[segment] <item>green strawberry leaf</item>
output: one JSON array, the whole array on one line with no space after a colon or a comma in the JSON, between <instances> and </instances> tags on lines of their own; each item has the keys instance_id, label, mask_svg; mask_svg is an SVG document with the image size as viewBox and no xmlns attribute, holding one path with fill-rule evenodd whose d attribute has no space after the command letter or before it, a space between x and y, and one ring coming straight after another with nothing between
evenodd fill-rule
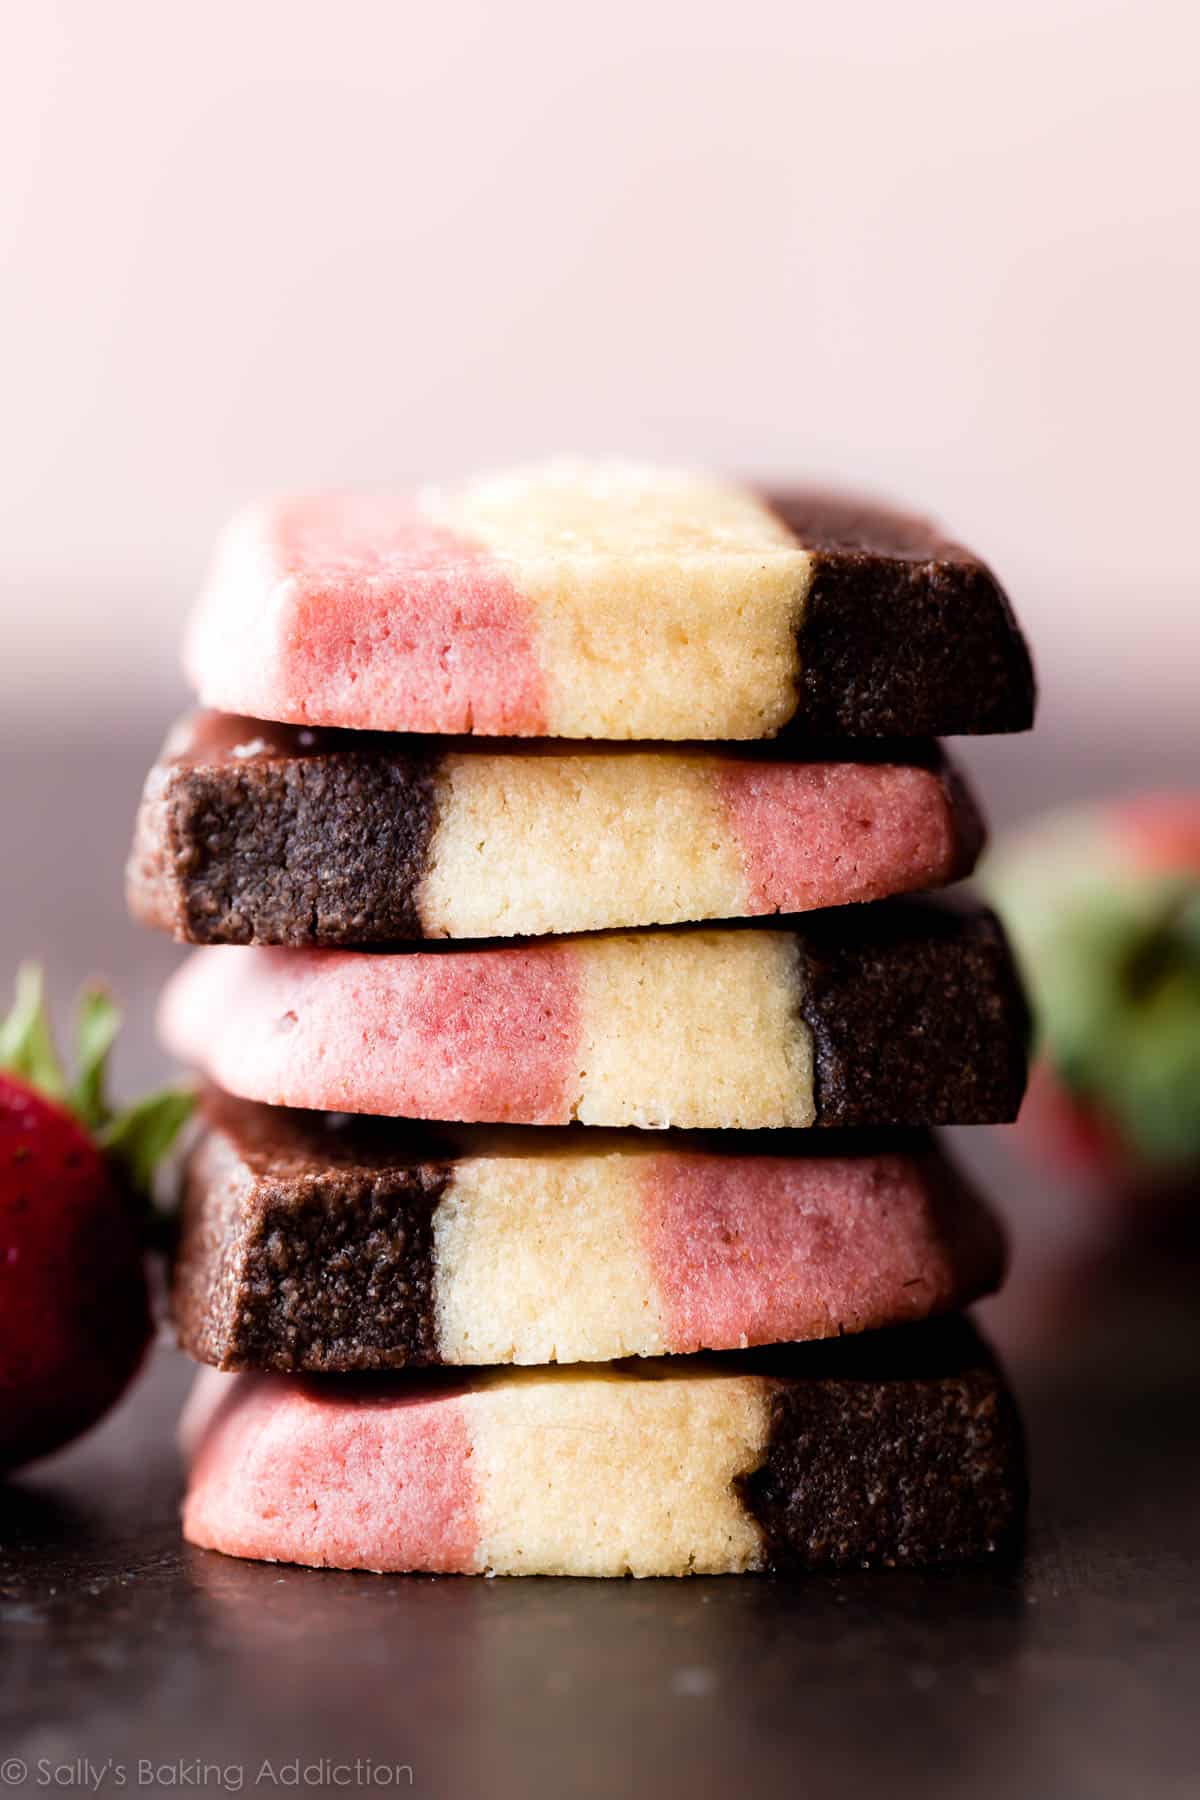
<instances>
[{"instance_id":1,"label":"green strawberry leaf","mask_svg":"<svg viewBox=\"0 0 1200 1800\"><path fill-rule=\"evenodd\" d=\"M18 968L15 1001L12 1009L0 1025L0 1067L52 1099L61 1102L67 1100L68 1088L67 1077L55 1045L45 999L43 971L39 965L28 963Z\"/></svg>"},{"instance_id":2,"label":"green strawberry leaf","mask_svg":"<svg viewBox=\"0 0 1200 1800\"><path fill-rule=\"evenodd\" d=\"M135 1103L112 1119L98 1134L99 1143L120 1169L133 1190L147 1199L151 1195L156 1168L171 1148L195 1107L195 1093L181 1089L164 1089Z\"/></svg>"},{"instance_id":3,"label":"green strawberry leaf","mask_svg":"<svg viewBox=\"0 0 1200 1800\"><path fill-rule=\"evenodd\" d=\"M107 1097L107 1068L109 1055L121 1024L120 1010L105 990L97 986L85 989L80 998L77 1029L78 1072L71 1088L69 1098L72 1110L95 1133L108 1124L112 1116Z\"/></svg>"},{"instance_id":4,"label":"green strawberry leaf","mask_svg":"<svg viewBox=\"0 0 1200 1800\"><path fill-rule=\"evenodd\" d=\"M1196 930L1200 916L1200 887L1185 877L1165 885L1154 910L1145 921L1143 929L1132 945L1121 973L1126 996L1135 1003L1153 995L1156 987L1178 967L1200 957L1200 933Z\"/></svg>"},{"instance_id":5,"label":"green strawberry leaf","mask_svg":"<svg viewBox=\"0 0 1200 1800\"><path fill-rule=\"evenodd\" d=\"M1200 950L1185 951L1177 939L1168 952L1163 950L1153 988L1141 995L1138 1006L1132 1010L1116 1043L1106 1085L1110 1106L1126 1137L1149 1161L1179 1166L1200 1158Z\"/></svg>"}]
</instances>

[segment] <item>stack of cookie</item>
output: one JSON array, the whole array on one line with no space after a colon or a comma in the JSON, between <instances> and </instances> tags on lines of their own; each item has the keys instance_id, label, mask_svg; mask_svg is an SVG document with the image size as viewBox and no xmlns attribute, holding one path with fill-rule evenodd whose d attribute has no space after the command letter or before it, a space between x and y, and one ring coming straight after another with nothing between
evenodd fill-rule
<instances>
[{"instance_id":1,"label":"stack of cookie","mask_svg":"<svg viewBox=\"0 0 1200 1800\"><path fill-rule=\"evenodd\" d=\"M187 635L187 671L206 710L177 726L146 785L129 876L133 912L201 948L169 984L161 1012L166 1045L210 1082L189 1166L172 1285L182 1347L212 1369L189 1404L185 1533L192 1542L246 1556L369 1569L649 1575L971 1559L1013 1542L1024 1501L1019 1422L999 1371L960 1310L1000 1282L1005 1252L995 1219L926 1134L929 1126L1013 1118L1025 1078L1026 1010L999 925L978 906L905 898L969 874L983 837L973 801L935 736L1027 728L1034 704L1030 660L1003 594L983 564L920 522L817 493L768 496L717 480L638 467L559 464L406 499L310 497L262 508L231 526Z\"/></svg>"}]
</instances>

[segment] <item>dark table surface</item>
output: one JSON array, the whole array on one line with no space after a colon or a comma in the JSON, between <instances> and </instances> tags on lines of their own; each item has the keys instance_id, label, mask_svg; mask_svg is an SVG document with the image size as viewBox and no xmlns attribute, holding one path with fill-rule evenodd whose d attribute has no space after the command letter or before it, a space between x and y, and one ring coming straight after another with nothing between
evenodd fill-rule
<instances>
[{"instance_id":1,"label":"dark table surface","mask_svg":"<svg viewBox=\"0 0 1200 1800\"><path fill-rule=\"evenodd\" d=\"M965 1145L1013 1223L1018 1257L1008 1292L982 1311L1017 1386L1029 1425L1034 1493L1028 1548L1019 1566L950 1573L612 1583L374 1577L237 1563L181 1544L173 1421L189 1370L166 1346L123 1406L90 1437L0 1491L0 1790L264 1791L295 1786L456 1796L750 1794L1047 1796L1123 1800L1200 1794L1198 1508L1200 1497L1200 1325L1194 1261L1182 1253L1085 1250L1059 1194L1034 1178L991 1133L974 1133ZM102 967L118 981L132 1017L118 1072L130 1088L162 1073L146 1019L153 992L177 952L124 926L117 882L133 796L153 744L154 726L119 741L14 746L0 756L2 977L24 951L43 953L64 998L82 975ZM1027 744L1013 746L997 810L1014 813L1037 765ZM976 751L989 774L1002 768L999 745Z\"/></svg>"}]
</instances>

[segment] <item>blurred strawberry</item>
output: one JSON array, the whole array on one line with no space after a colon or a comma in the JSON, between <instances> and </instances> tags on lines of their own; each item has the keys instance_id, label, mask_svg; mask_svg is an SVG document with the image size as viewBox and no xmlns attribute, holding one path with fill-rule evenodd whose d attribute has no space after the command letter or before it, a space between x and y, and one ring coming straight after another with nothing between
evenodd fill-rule
<instances>
[{"instance_id":1,"label":"blurred strawberry","mask_svg":"<svg viewBox=\"0 0 1200 1800\"><path fill-rule=\"evenodd\" d=\"M14 1009L0 1027L0 1474L64 1444L98 1420L123 1391L142 1359L152 1331L143 1253L153 1218L149 1197L155 1169L191 1110L192 1096L176 1091L162 1092L117 1115L106 1102L106 1064L120 1018L109 996L95 988L82 995L78 1027L78 1074L70 1082L55 1049L46 1012L40 970L21 970Z\"/></svg>"},{"instance_id":2,"label":"blurred strawberry","mask_svg":"<svg viewBox=\"0 0 1200 1800\"><path fill-rule=\"evenodd\" d=\"M1116 805L1113 815L1114 830L1128 844L1132 861L1141 868L1176 872L1200 877L1200 795L1158 793L1139 797Z\"/></svg>"},{"instance_id":3,"label":"blurred strawberry","mask_svg":"<svg viewBox=\"0 0 1200 1800\"><path fill-rule=\"evenodd\" d=\"M1048 818L994 853L983 880L1008 925L1029 985L1036 1018L1038 1061L1022 1121L1034 1142L1062 1166L1115 1188L1200 1168L1200 794L1152 794Z\"/></svg>"}]
</instances>

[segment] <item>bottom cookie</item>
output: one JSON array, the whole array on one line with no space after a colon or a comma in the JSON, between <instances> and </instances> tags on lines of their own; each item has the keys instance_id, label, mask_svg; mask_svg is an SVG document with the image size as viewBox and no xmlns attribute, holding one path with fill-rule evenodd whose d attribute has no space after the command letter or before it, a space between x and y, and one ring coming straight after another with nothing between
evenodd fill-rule
<instances>
[{"instance_id":1,"label":"bottom cookie","mask_svg":"<svg viewBox=\"0 0 1200 1800\"><path fill-rule=\"evenodd\" d=\"M956 1319L829 1343L588 1368L494 1369L471 1379L302 1377L202 1374L183 1425L193 1455L182 1526L192 1544L250 1558L375 1571L606 1576L663 1576L974 1561L1014 1547L1026 1497L1022 1437L1014 1402L985 1346L965 1320Z\"/></svg>"}]
</instances>

